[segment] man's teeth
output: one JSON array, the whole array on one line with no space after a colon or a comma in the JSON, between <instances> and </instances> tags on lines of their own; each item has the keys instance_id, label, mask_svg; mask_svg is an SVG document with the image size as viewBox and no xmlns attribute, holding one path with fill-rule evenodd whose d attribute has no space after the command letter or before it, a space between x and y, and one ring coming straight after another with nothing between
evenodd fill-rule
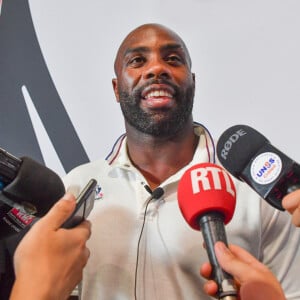
<instances>
[{"instance_id":1,"label":"man's teeth","mask_svg":"<svg viewBox=\"0 0 300 300\"><path fill-rule=\"evenodd\" d=\"M172 96L169 92L162 90L158 90L150 92L145 96L145 99L156 97L167 97L172 98Z\"/></svg>"}]
</instances>

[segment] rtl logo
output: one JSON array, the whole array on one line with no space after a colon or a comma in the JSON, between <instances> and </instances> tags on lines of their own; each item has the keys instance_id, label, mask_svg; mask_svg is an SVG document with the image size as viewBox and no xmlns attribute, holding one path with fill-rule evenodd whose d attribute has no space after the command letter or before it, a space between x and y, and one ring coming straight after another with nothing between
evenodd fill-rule
<instances>
[{"instance_id":1,"label":"rtl logo","mask_svg":"<svg viewBox=\"0 0 300 300\"><path fill-rule=\"evenodd\" d=\"M208 165L208 166L196 168L190 171L190 175L192 188L194 195L202 191L217 190L223 190L229 192L233 196L235 196L235 189L232 180L229 175L225 170L220 167L216 165Z\"/></svg>"}]
</instances>

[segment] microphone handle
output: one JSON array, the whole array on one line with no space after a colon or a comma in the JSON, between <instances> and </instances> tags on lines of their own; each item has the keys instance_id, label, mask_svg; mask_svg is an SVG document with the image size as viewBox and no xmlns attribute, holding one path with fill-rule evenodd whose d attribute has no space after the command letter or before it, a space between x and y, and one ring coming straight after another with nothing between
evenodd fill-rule
<instances>
[{"instance_id":1,"label":"microphone handle","mask_svg":"<svg viewBox=\"0 0 300 300\"><path fill-rule=\"evenodd\" d=\"M218 212L208 212L199 217L199 223L205 244L208 257L213 269L212 273L212 277L218 285L218 292L217 294L219 299L228 300L236 300L238 294L237 289L232 276L228 273L223 270L219 264L214 250L214 246L217 241L221 241L228 245L226 235L224 223L224 218L222 214Z\"/></svg>"}]
</instances>

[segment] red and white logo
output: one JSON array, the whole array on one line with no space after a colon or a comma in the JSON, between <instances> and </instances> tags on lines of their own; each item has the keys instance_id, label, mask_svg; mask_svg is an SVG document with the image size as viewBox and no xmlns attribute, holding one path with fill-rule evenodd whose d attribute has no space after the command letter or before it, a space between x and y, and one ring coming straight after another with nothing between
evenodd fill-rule
<instances>
[{"instance_id":1,"label":"red and white logo","mask_svg":"<svg viewBox=\"0 0 300 300\"><path fill-rule=\"evenodd\" d=\"M32 223L32 222L35 217L33 216L20 211L20 210L16 208L12 208L9 213L10 216L13 217L14 220L17 221L25 226L27 226Z\"/></svg>"},{"instance_id":2,"label":"red and white logo","mask_svg":"<svg viewBox=\"0 0 300 300\"><path fill-rule=\"evenodd\" d=\"M205 167L199 167L194 169L190 171L190 174L193 192L195 194L199 193L202 188L202 191L215 190L225 190L233 196L235 196L235 192L233 184L227 172L223 169L216 166L207 166Z\"/></svg>"},{"instance_id":3,"label":"red and white logo","mask_svg":"<svg viewBox=\"0 0 300 300\"><path fill-rule=\"evenodd\" d=\"M227 224L231 219L235 210L236 198L236 192L233 180L227 172L221 167L215 164L209 163L203 163L191 167L184 173L178 184L178 188L177 193L179 206L184 217L190 226L199 231L198 217L202 214L211 211L223 213L224 219L224 224Z\"/></svg>"}]
</instances>

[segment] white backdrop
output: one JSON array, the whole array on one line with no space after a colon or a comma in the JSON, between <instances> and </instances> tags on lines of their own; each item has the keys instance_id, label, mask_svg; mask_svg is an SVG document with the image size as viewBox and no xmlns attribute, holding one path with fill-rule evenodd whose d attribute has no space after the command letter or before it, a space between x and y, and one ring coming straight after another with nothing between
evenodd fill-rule
<instances>
[{"instance_id":1,"label":"white backdrop","mask_svg":"<svg viewBox=\"0 0 300 300\"><path fill-rule=\"evenodd\" d=\"M204 124L216 138L231 125L239 124L248 124L262 133L276 146L291 157L300 162L300 145L298 141L299 121L298 116L300 93L300 0L294 0L157 0L148 1L126 0L111 1L97 0L53 0L49 1L31 0L29 2L38 38L48 67L57 89L91 161L107 155L115 139L124 131L123 119L112 90L113 62L118 46L127 33L143 23L154 22L164 24L177 32L187 44L193 61L193 70L196 74L196 92L194 110L194 119ZM62 174L62 170L36 117L35 125L39 141L44 144L43 153L47 165ZM32 118L34 118L34 108L32 108Z\"/></svg>"}]
</instances>

